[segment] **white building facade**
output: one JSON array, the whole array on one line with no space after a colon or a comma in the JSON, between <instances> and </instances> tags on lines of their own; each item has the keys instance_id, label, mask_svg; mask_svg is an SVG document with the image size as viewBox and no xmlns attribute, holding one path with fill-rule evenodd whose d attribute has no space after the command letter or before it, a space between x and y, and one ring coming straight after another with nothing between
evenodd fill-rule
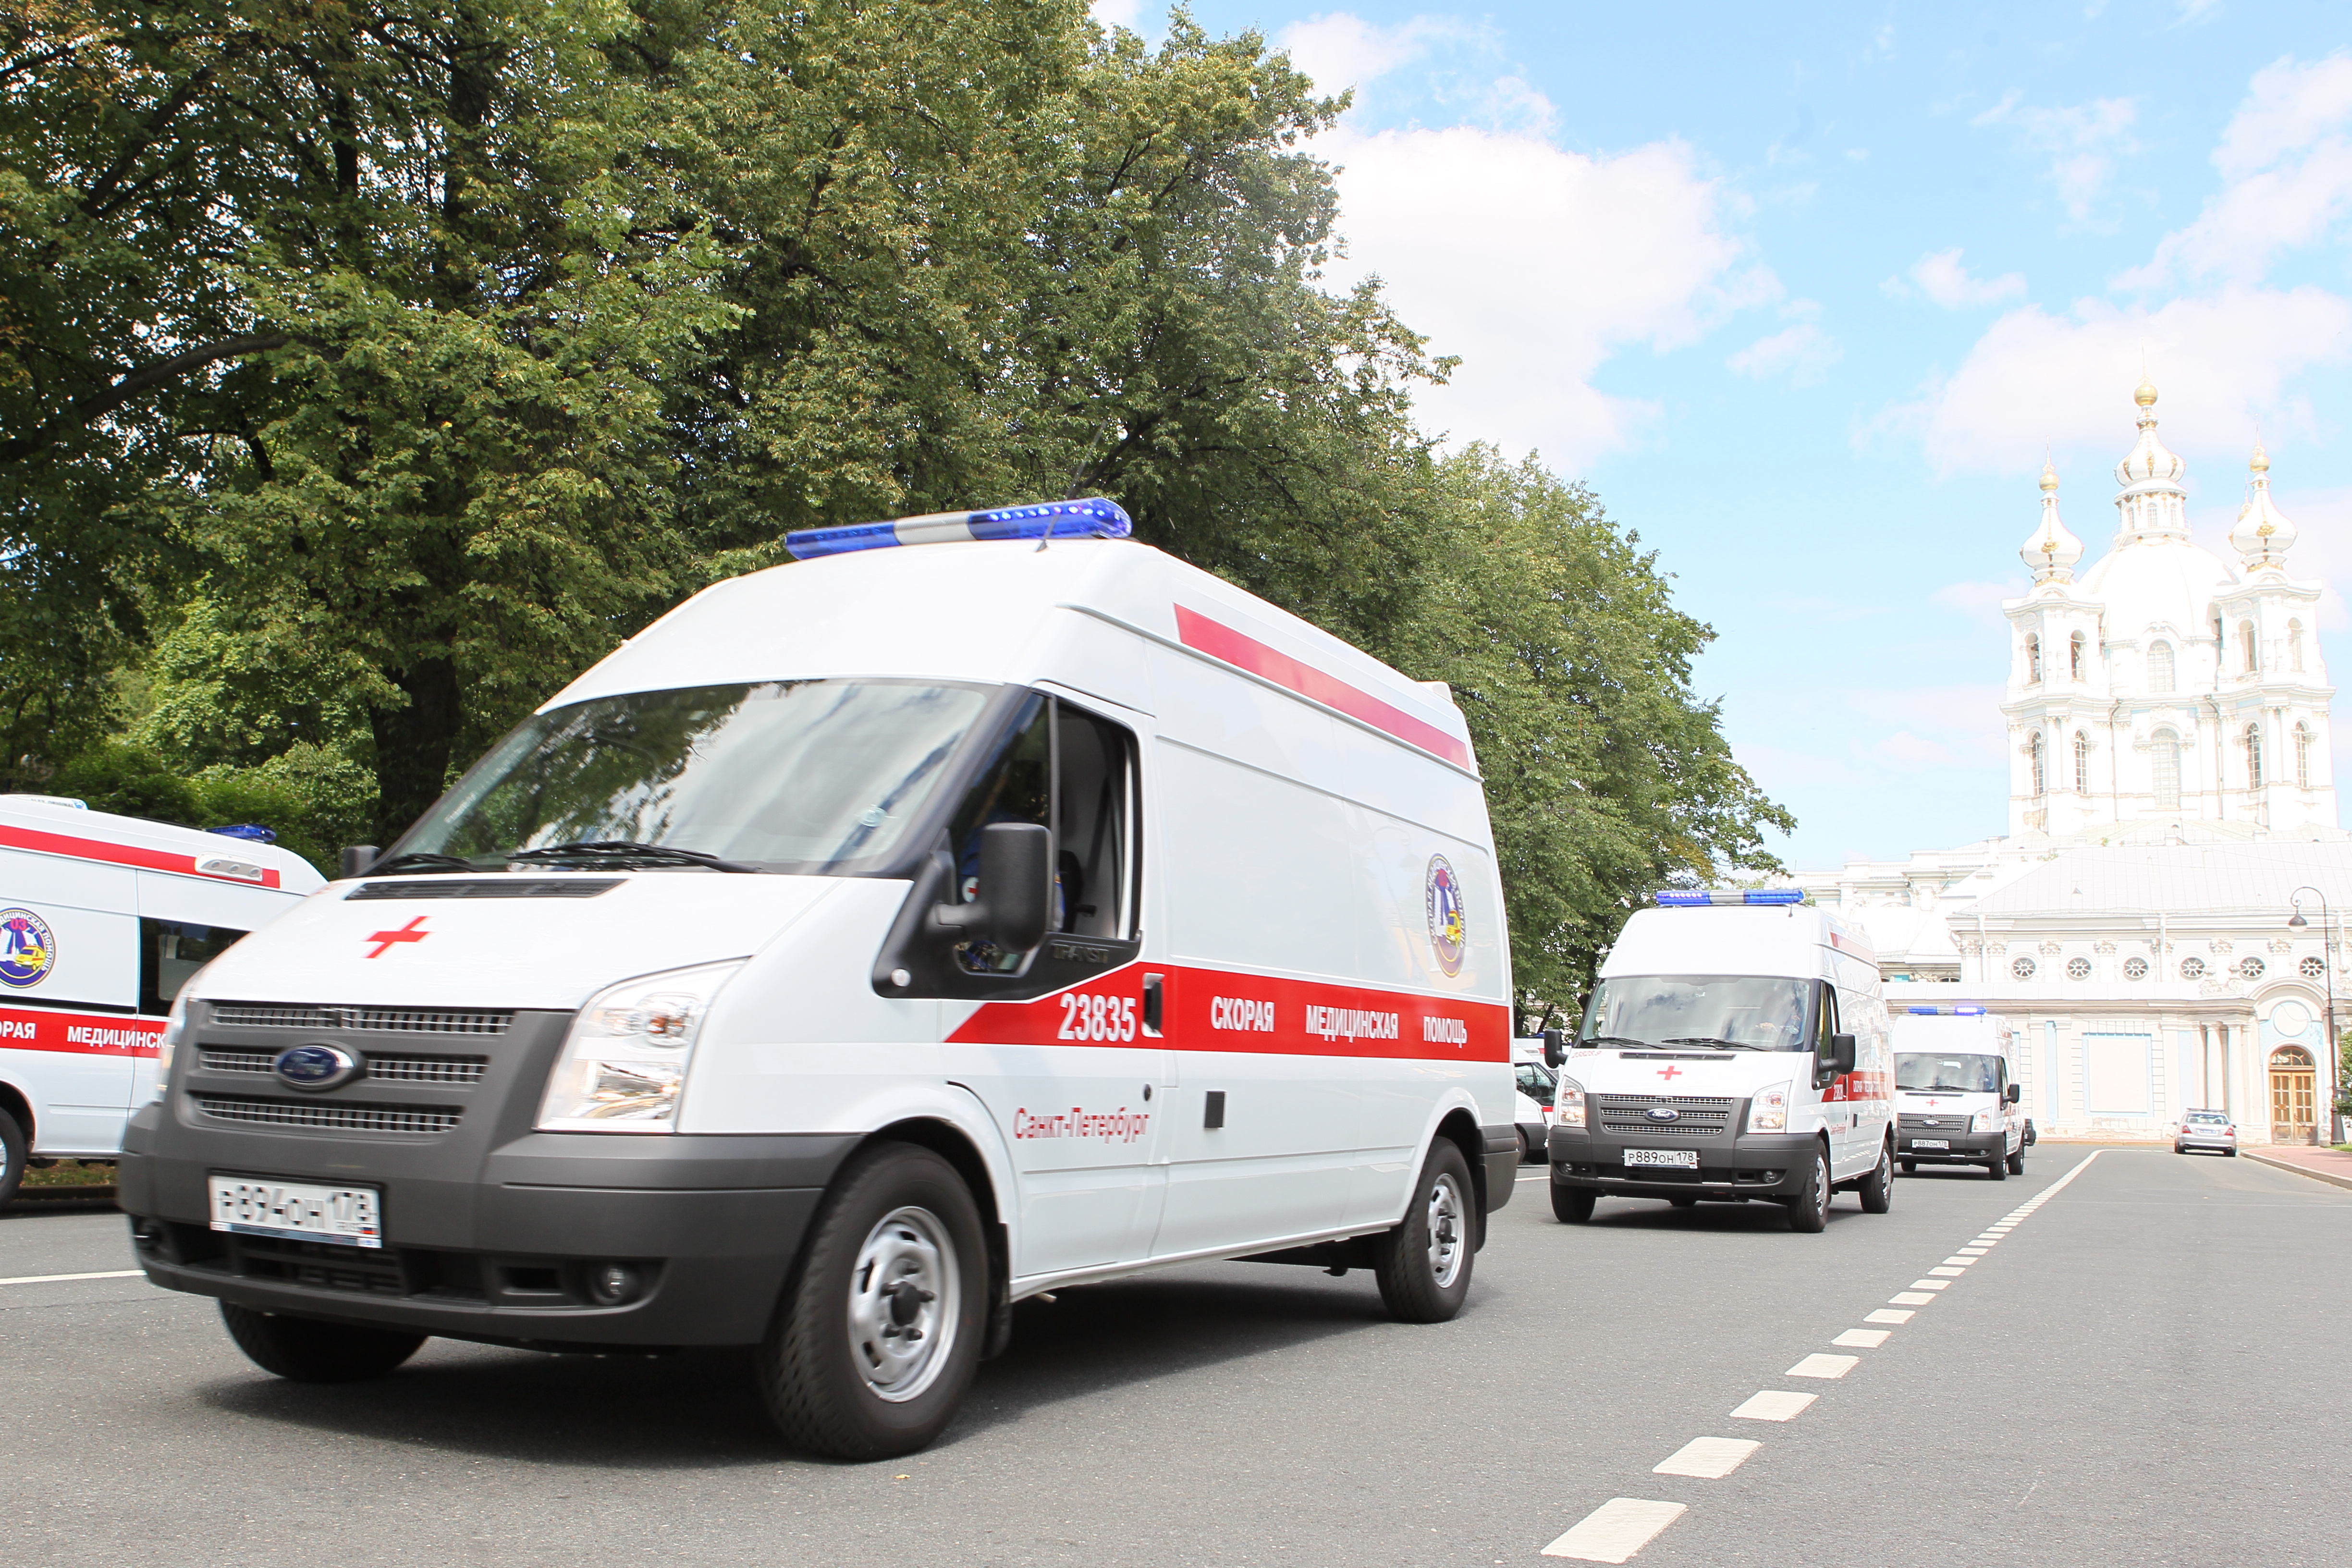
<instances>
[{"instance_id":1,"label":"white building facade","mask_svg":"<svg viewBox=\"0 0 2352 1568\"><path fill-rule=\"evenodd\" d=\"M2117 527L2109 552L2077 577L2084 548L2060 518L2057 475L2044 468L2041 516L2021 552L2033 583L2005 605L2011 653L2003 701L2010 760L2009 835L1968 847L1798 877L1817 902L1839 908L1877 943L1890 1007L1980 1005L2013 1024L2027 1110L2041 1131L2059 1136L2163 1140L2189 1108L2228 1110L2247 1142L2308 1142L2335 1133L2326 1115L2336 1072L2325 1022L2335 992L2347 992L2338 1030L2352 1024L2339 910L2352 912L2352 839L2338 826L2328 738L2332 693L2315 633L2322 584L2291 574L2294 528L2275 507L2259 444L2227 563L2189 538L2184 463L2158 437L2154 386L2137 389L2137 440L2116 468Z\"/></svg>"}]
</instances>

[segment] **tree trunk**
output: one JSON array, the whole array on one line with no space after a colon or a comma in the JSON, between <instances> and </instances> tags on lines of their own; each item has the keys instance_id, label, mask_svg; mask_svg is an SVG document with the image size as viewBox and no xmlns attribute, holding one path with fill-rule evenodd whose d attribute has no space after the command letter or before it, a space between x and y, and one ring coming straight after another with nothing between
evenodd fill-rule
<instances>
[{"instance_id":1,"label":"tree trunk","mask_svg":"<svg viewBox=\"0 0 2352 1568\"><path fill-rule=\"evenodd\" d=\"M441 795L462 718L460 688L454 660L445 658L423 658L390 677L409 700L404 706L370 708L379 792L375 843L388 848Z\"/></svg>"}]
</instances>

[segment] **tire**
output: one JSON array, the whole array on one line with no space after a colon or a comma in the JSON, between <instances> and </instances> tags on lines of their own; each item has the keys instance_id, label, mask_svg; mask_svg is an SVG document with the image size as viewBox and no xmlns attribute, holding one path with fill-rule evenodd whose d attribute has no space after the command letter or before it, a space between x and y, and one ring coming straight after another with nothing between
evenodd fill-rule
<instances>
[{"instance_id":1,"label":"tire","mask_svg":"<svg viewBox=\"0 0 2352 1568\"><path fill-rule=\"evenodd\" d=\"M1598 1194L1592 1189L1569 1186L1555 1182L1550 1184L1551 1205L1556 1218L1561 1223L1580 1225L1589 1223L1593 1215Z\"/></svg>"},{"instance_id":2,"label":"tire","mask_svg":"<svg viewBox=\"0 0 2352 1568\"><path fill-rule=\"evenodd\" d=\"M1986 1167L1990 1179L1997 1182L2005 1181L2009 1173L2006 1155L1990 1163Z\"/></svg>"},{"instance_id":3,"label":"tire","mask_svg":"<svg viewBox=\"0 0 2352 1568\"><path fill-rule=\"evenodd\" d=\"M228 1334L247 1356L265 1371L291 1381L314 1384L352 1383L381 1377L394 1370L415 1354L426 1338L424 1334L267 1313L224 1300L219 1309Z\"/></svg>"},{"instance_id":4,"label":"tire","mask_svg":"<svg viewBox=\"0 0 2352 1568\"><path fill-rule=\"evenodd\" d=\"M1677 1196L1667 1199L1671 1205L1678 1209L1695 1209L1699 1201L1695 1197L1685 1197Z\"/></svg>"},{"instance_id":5,"label":"tire","mask_svg":"<svg viewBox=\"0 0 2352 1568\"><path fill-rule=\"evenodd\" d=\"M1915 1174L1918 1168L1916 1161L1901 1161L1901 1169L1904 1174Z\"/></svg>"},{"instance_id":6,"label":"tire","mask_svg":"<svg viewBox=\"0 0 2352 1568\"><path fill-rule=\"evenodd\" d=\"M1536 1156L1526 1131L1522 1129L1517 1131L1518 1148L1518 1163L1523 1165L1533 1162Z\"/></svg>"},{"instance_id":7,"label":"tire","mask_svg":"<svg viewBox=\"0 0 2352 1568\"><path fill-rule=\"evenodd\" d=\"M1881 1159L1869 1175L1865 1177L1857 1189L1864 1211L1870 1214L1884 1215L1891 1211L1895 1180L1895 1164L1890 1146L1882 1145Z\"/></svg>"},{"instance_id":8,"label":"tire","mask_svg":"<svg viewBox=\"0 0 2352 1568\"><path fill-rule=\"evenodd\" d=\"M2020 1150L2007 1158L2006 1165L2008 1173L2013 1175L2021 1175L2024 1173L2024 1156L2021 1145Z\"/></svg>"},{"instance_id":9,"label":"tire","mask_svg":"<svg viewBox=\"0 0 2352 1568\"><path fill-rule=\"evenodd\" d=\"M1805 1184L1796 1194L1782 1200L1789 1211L1791 1231L1815 1235L1825 1229L1832 1194L1832 1181L1826 1149L1817 1144Z\"/></svg>"},{"instance_id":10,"label":"tire","mask_svg":"<svg viewBox=\"0 0 2352 1568\"><path fill-rule=\"evenodd\" d=\"M2183 1155L2186 1152L2185 1148L2179 1144L2176 1143L2174 1150L2175 1155Z\"/></svg>"},{"instance_id":11,"label":"tire","mask_svg":"<svg viewBox=\"0 0 2352 1568\"><path fill-rule=\"evenodd\" d=\"M1431 1147L1402 1222L1373 1239L1374 1273L1384 1306L1399 1322L1439 1323L1455 1317L1466 1299L1472 1279L1478 1219L1474 1210L1477 1200L1466 1159L1451 1139L1440 1137Z\"/></svg>"},{"instance_id":12,"label":"tire","mask_svg":"<svg viewBox=\"0 0 2352 1568\"><path fill-rule=\"evenodd\" d=\"M756 1355L755 1376L772 1419L791 1447L804 1452L856 1462L891 1458L919 1450L936 1438L956 1414L972 1379L988 1324L988 1265L980 1211L961 1176L939 1154L908 1143L879 1142L858 1153L837 1177L810 1231L805 1252Z\"/></svg>"},{"instance_id":13,"label":"tire","mask_svg":"<svg viewBox=\"0 0 2352 1568\"><path fill-rule=\"evenodd\" d=\"M2237 1156L2238 1152L2234 1147L2223 1151L2225 1156L2233 1158Z\"/></svg>"},{"instance_id":14,"label":"tire","mask_svg":"<svg viewBox=\"0 0 2352 1568\"><path fill-rule=\"evenodd\" d=\"M24 1131L13 1117L0 1110L0 1207L5 1207L16 1195L26 1170L28 1154L27 1142Z\"/></svg>"}]
</instances>

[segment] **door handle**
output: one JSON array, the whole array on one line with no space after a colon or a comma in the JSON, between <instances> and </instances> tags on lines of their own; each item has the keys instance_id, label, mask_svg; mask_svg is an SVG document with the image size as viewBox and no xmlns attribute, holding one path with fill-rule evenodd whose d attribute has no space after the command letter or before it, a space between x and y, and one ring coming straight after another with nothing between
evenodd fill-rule
<instances>
[{"instance_id":1,"label":"door handle","mask_svg":"<svg viewBox=\"0 0 2352 1568\"><path fill-rule=\"evenodd\" d=\"M1156 972L1144 974L1142 982L1142 1026L1145 1036L1156 1037L1162 1034L1163 999L1163 976Z\"/></svg>"}]
</instances>

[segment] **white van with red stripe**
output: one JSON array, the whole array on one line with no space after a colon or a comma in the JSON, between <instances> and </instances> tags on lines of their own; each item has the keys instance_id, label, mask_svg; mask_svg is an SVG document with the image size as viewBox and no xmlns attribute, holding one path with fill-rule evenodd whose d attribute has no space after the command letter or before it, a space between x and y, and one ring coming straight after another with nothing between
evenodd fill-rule
<instances>
[{"instance_id":1,"label":"white van with red stripe","mask_svg":"<svg viewBox=\"0 0 2352 1568\"><path fill-rule=\"evenodd\" d=\"M1517 1155L1507 935L1483 795L1463 719L1450 699L1249 594L1133 542L1116 506L1092 500L793 535L800 563L717 584L631 640L500 742L380 861L220 959L184 993L164 1096L137 1116L121 1186L152 1279L218 1298L237 1342L269 1371L326 1381L388 1372L433 1334L553 1350L757 1344L760 1384L779 1426L803 1448L856 1458L908 1452L940 1432L1022 1298L1176 1263L1233 1258L1370 1270L1395 1316L1442 1321L1463 1304L1487 1211L1508 1200Z\"/></svg>"},{"instance_id":2,"label":"white van with red stripe","mask_svg":"<svg viewBox=\"0 0 2352 1568\"><path fill-rule=\"evenodd\" d=\"M131 1108L151 1100L156 1037L181 983L237 939L281 914L324 879L300 858L266 844L85 809L76 801L40 796L0 795L0 1204L15 1193L27 1159L113 1158Z\"/></svg>"}]
</instances>

